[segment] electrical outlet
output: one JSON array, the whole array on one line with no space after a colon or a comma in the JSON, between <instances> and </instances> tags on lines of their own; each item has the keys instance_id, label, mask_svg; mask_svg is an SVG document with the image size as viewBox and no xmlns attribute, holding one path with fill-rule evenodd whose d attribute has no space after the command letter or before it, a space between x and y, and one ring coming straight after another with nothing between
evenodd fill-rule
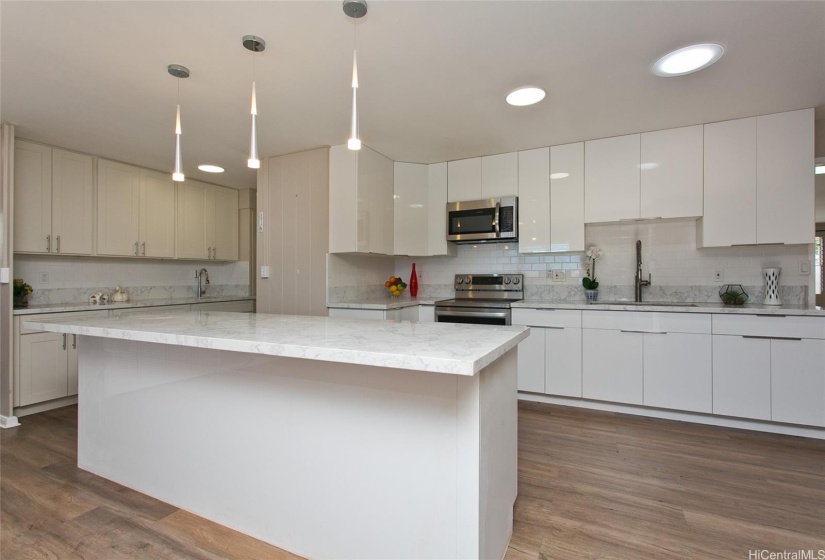
<instances>
[{"instance_id":1,"label":"electrical outlet","mask_svg":"<svg viewBox=\"0 0 825 560\"><path fill-rule=\"evenodd\" d=\"M270 274L270 267L268 266L261 266L260 269L260 275L262 279L264 279L269 278Z\"/></svg>"},{"instance_id":2,"label":"electrical outlet","mask_svg":"<svg viewBox=\"0 0 825 560\"><path fill-rule=\"evenodd\" d=\"M799 271L800 275L806 276L810 275L811 272L810 261L806 260L804 261L800 261L799 264Z\"/></svg>"},{"instance_id":3,"label":"electrical outlet","mask_svg":"<svg viewBox=\"0 0 825 560\"><path fill-rule=\"evenodd\" d=\"M49 280L49 274L46 272L41 272L40 275L40 284L48 284Z\"/></svg>"},{"instance_id":4,"label":"electrical outlet","mask_svg":"<svg viewBox=\"0 0 825 560\"><path fill-rule=\"evenodd\" d=\"M563 270L553 270L552 273L552 281L555 282L564 282L565 280L565 271Z\"/></svg>"},{"instance_id":5,"label":"electrical outlet","mask_svg":"<svg viewBox=\"0 0 825 560\"><path fill-rule=\"evenodd\" d=\"M714 272L714 282L720 283L724 282L724 271L721 269L716 269Z\"/></svg>"}]
</instances>

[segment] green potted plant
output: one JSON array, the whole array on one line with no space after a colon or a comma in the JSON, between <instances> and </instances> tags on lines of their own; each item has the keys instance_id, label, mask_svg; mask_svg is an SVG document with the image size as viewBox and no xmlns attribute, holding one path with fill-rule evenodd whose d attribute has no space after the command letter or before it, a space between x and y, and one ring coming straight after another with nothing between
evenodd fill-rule
<instances>
[{"instance_id":1,"label":"green potted plant","mask_svg":"<svg viewBox=\"0 0 825 560\"><path fill-rule=\"evenodd\" d=\"M588 302L593 302L597 301L598 295L598 289L599 283L596 278L595 273L595 268L596 260L603 256L603 252L596 246L592 246L588 249L587 256L586 275L582 280L582 284L584 288L586 300Z\"/></svg>"},{"instance_id":2,"label":"green potted plant","mask_svg":"<svg viewBox=\"0 0 825 560\"><path fill-rule=\"evenodd\" d=\"M27 305L26 297L33 292L32 287L21 278L15 278L13 282L13 307L26 307Z\"/></svg>"}]
</instances>

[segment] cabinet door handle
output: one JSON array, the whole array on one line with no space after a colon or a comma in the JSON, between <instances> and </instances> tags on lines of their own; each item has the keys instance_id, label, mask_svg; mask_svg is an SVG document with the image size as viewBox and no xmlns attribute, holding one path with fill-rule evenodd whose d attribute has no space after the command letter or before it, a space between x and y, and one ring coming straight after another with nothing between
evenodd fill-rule
<instances>
[{"instance_id":1,"label":"cabinet door handle","mask_svg":"<svg viewBox=\"0 0 825 560\"><path fill-rule=\"evenodd\" d=\"M213 260L216 259L216 255L217 251L216 248L213 248L212 253L212 258Z\"/></svg>"},{"instance_id":2,"label":"cabinet door handle","mask_svg":"<svg viewBox=\"0 0 825 560\"><path fill-rule=\"evenodd\" d=\"M73 334L72 348L75 349L77 348L77 338L76 334Z\"/></svg>"},{"instance_id":3,"label":"cabinet door handle","mask_svg":"<svg viewBox=\"0 0 825 560\"><path fill-rule=\"evenodd\" d=\"M211 259L211 247L208 247L208 259Z\"/></svg>"},{"instance_id":4,"label":"cabinet door handle","mask_svg":"<svg viewBox=\"0 0 825 560\"><path fill-rule=\"evenodd\" d=\"M754 316L759 317L776 317L780 318L787 317L787 315L775 314L757 314Z\"/></svg>"},{"instance_id":5,"label":"cabinet door handle","mask_svg":"<svg viewBox=\"0 0 825 560\"><path fill-rule=\"evenodd\" d=\"M141 252L141 256L145 256L146 252L145 251L145 243L144 241L141 245L142 249Z\"/></svg>"},{"instance_id":6,"label":"cabinet door handle","mask_svg":"<svg viewBox=\"0 0 825 560\"><path fill-rule=\"evenodd\" d=\"M57 236L56 237L56 253L60 253L60 235L59 235Z\"/></svg>"},{"instance_id":7,"label":"cabinet door handle","mask_svg":"<svg viewBox=\"0 0 825 560\"><path fill-rule=\"evenodd\" d=\"M668 332L662 331L652 331L632 330L622 330L619 332L628 333L649 334L668 334Z\"/></svg>"},{"instance_id":8,"label":"cabinet door handle","mask_svg":"<svg viewBox=\"0 0 825 560\"><path fill-rule=\"evenodd\" d=\"M137 256L138 256L138 245L139 245L137 241L134 244L134 255Z\"/></svg>"},{"instance_id":9,"label":"cabinet door handle","mask_svg":"<svg viewBox=\"0 0 825 560\"><path fill-rule=\"evenodd\" d=\"M67 344L67 334L63 334L62 337L63 342L62 343L62 349L65 350L66 350Z\"/></svg>"},{"instance_id":10,"label":"cabinet door handle","mask_svg":"<svg viewBox=\"0 0 825 560\"><path fill-rule=\"evenodd\" d=\"M47 245L46 252L51 252L51 244L50 246L51 236L49 235L46 236Z\"/></svg>"},{"instance_id":11,"label":"cabinet door handle","mask_svg":"<svg viewBox=\"0 0 825 560\"><path fill-rule=\"evenodd\" d=\"M754 339L767 340L771 340L772 337L764 336L747 335L743 335L742 338L747 339Z\"/></svg>"},{"instance_id":12,"label":"cabinet door handle","mask_svg":"<svg viewBox=\"0 0 825 560\"><path fill-rule=\"evenodd\" d=\"M796 341L802 341L802 338L792 337L771 337L772 340Z\"/></svg>"},{"instance_id":13,"label":"cabinet door handle","mask_svg":"<svg viewBox=\"0 0 825 560\"><path fill-rule=\"evenodd\" d=\"M540 328L552 329L557 330L564 330L564 327L554 326L545 326Z\"/></svg>"}]
</instances>

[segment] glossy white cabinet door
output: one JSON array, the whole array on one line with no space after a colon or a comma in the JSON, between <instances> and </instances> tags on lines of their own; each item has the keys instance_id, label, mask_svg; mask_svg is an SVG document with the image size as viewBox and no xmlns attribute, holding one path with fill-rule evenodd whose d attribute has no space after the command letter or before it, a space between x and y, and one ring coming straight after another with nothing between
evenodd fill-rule
<instances>
[{"instance_id":1,"label":"glossy white cabinet door","mask_svg":"<svg viewBox=\"0 0 825 560\"><path fill-rule=\"evenodd\" d=\"M238 190L216 186L212 186L211 195L214 199L214 213L206 218L212 218L214 235L211 243L213 260L234 261L238 260L238 251L239 247L238 238Z\"/></svg>"},{"instance_id":2,"label":"glossy white cabinet door","mask_svg":"<svg viewBox=\"0 0 825 560\"><path fill-rule=\"evenodd\" d=\"M518 390L539 393L545 393L545 329L536 327L530 327L530 335L518 345Z\"/></svg>"},{"instance_id":3,"label":"glossy white cabinet door","mask_svg":"<svg viewBox=\"0 0 825 560\"><path fill-rule=\"evenodd\" d=\"M550 147L550 230L551 252L585 251L585 190L584 167L584 142Z\"/></svg>"},{"instance_id":4,"label":"glossy white cabinet door","mask_svg":"<svg viewBox=\"0 0 825 560\"><path fill-rule=\"evenodd\" d=\"M701 217L703 213L703 125L698 125L641 134L641 190L640 194L641 218L664 218Z\"/></svg>"},{"instance_id":5,"label":"glossy white cabinet door","mask_svg":"<svg viewBox=\"0 0 825 560\"><path fill-rule=\"evenodd\" d=\"M435 322L435 305L420 305L418 307L419 315L418 320L421 322L428 322L430 323Z\"/></svg>"},{"instance_id":6,"label":"glossy white cabinet door","mask_svg":"<svg viewBox=\"0 0 825 560\"><path fill-rule=\"evenodd\" d=\"M519 253L546 252L551 251L550 180L550 148L542 148L518 152L519 232Z\"/></svg>"},{"instance_id":7,"label":"glossy white cabinet door","mask_svg":"<svg viewBox=\"0 0 825 560\"><path fill-rule=\"evenodd\" d=\"M417 305L413 305L399 309L398 320L405 321L419 321L419 310Z\"/></svg>"},{"instance_id":8,"label":"glossy white cabinet door","mask_svg":"<svg viewBox=\"0 0 825 560\"><path fill-rule=\"evenodd\" d=\"M792 340L771 339L771 420L775 421L816 426L825 426L825 340L814 340L810 339Z\"/></svg>"},{"instance_id":9,"label":"glossy white cabinet door","mask_svg":"<svg viewBox=\"0 0 825 560\"><path fill-rule=\"evenodd\" d=\"M429 237L425 233L428 229L429 206L428 201L428 165L421 164L394 162L394 254L401 255L421 256L428 255L428 243Z\"/></svg>"},{"instance_id":10,"label":"glossy white cabinet door","mask_svg":"<svg viewBox=\"0 0 825 560\"><path fill-rule=\"evenodd\" d=\"M814 236L814 175L811 170L814 153L814 108L756 117L756 180L757 201L756 205L757 243L810 244Z\"/></svg>"},{"instance_id":11,"label":"glossy white cabinet door","mask_svg":"<svg viewBox=\"0 0 825 560\"><path fill-rule=\"evenodd\" d=\"M67 340L71 335L56 333L39 333L20 335L19 380L19 398L18 405L23 406L67 396L68 392L67 363Z\"/></svg>"},{"instance_id":12,"label":"glossy white cabinet door","mask_svg":"<svg viewBox=\"0 0 825 560\"><path fill-rule=\"evenodd\" d=\"M393 189L393 161L365 146L358 153L358 188L359 220L364 220L366 236L366 246L358 245L366 252L387 255L393 255L394 240L393 223L394 218Z\"/></svg>"},{"instance_id":13,"label":"glossy white cabinet door","mask_svg":"<svg viewBox=\"0 0 825 560\"><path fill-rule=\"evenodd\" d=\"M663 408L707 413L711 413L713 408L712 388L712 350L711 335L703 334L669 333L662 334L644 334L644 405Z\"/></svg>"},{"instance_id":14,"label":"glossy white cabinet door","mask_svg":"<svg viewBox=\"0 0 825 560\"><path fill-rule=\"evenodd\" d=\"M448 197L448 164L444 162L427 165L428 181L428 224L427 228L428 250L428 255L448 255L455 256L456 252L455 244L446 242L446 214L445 210Z\"/></svg>"},{"instance_id":15,"label":"glossy white cabinet door","mask_svg":"<svg viewBox=\"0 0 825 560\"><path fill-rule=\"evenodd\" d=\"M713 335L713 414L765 420L771 420L771 340L764 338L748 338L732 335Z\"/></svg>"},{"instance_id":16,"label":"glossy white cabinet door","mask_svg":"<svg viewBox=\"0 0 825 560\"><path fill-rule=\"evenodd\" d=\"M98 159L97 216L97 254L102 255L125 256L139 256L140 193L140 169L134 166L106 160Z\"/></svg>"},{"instance_id":17,"label":"glossy white cabinet door","mask_svg":"<svg viewBox=\"0 0 825 560\"><path fill-rule=\"evenodd\" d=\"M214 198L210 196L210 185L189 179L177 185L177 221L176 254L178 258L201 259L208 259L211 254L211 243L214 238L214 220L207 219L210 215L214 215Z\"/></svg>"},{"instance_id":18,"label":"glossy white cabinet door","mask_svg":"<svg viewBox=\"0 0 825 560\"><path fill-rule=\"evenodd\" d=\"M140 171L140 256L166 258L173 258L175 254L176 198L176 185L171 179L171 174L145 170Z\"/></svg>"},{"instance_id":19,"label":"glossy white cabinet door","mask_svg":"<svg viewBox=\"0 0 825 560\"><path fill-rule=\"evenodd\" d=\"M628 135L585 142L585 223L615 222L622 220L640 218L640 134Z\"/></svg>"},{"instance_id":20,"label":"glossy white cabinet door","mask_svg":"<svg viewBox=\"0 0 825 560\"><path fill-rule=\"evenodd\" d=\"M467 159L448 162L448 202L454 202L478 200L482 198L482 191L481 187L482 175L482 171L481 158L471 158Z\"/></svg>"},{"instance_id":21,"label":"glossy white cabinet door","mask_svg":"<svg viewBox=\"0 0 825 560\"><path fill-rule=\"evenodd\" d=\"M363 228L363 224L358 218L358 192L357 159L355 153L347 149L346 145L337 145L329 148L329 253L344 253L357 251L358 237ZM276 170L276 181L280 182L280 171Z\"/></svg>"},{"instance_id":22,"label":"glossy white cabinet door","mask_svg":"<svg viewBox=\"0 0 825 560\"><path fill-rule=\"evenodd\" d=\"M92 156L53 148L52 157L52 234L54 242L53 251L63 254L88 255L93 254L93 219L94 197L93 164Z\"/></svg>"},{"instance_id":23,"label":"glossy white cabinet door","mask_svg":"<svg viewBox=\"0 0 825 560\"><path fill-rule=\"evenodd\" d=\"M519 164L517 152L508 153L481 157L482 172L481 177L481 198L486 199L513 196L519 196Z\"/></svg>"},{"instance_id":24,"label":"glossy white cabinet door","mask_svg":"<svg viewBox=\"0 0 825 560\"><path fill-rule=\"evenodd\" d=\"M358 319L379 320L383 320L387 318L387 312L379 309L365 309L343 308L329 308L329 317L340 318Z\"/></svg>"},{"instance_id":25,"label":"glossy white cabinet door","mask_svg":"<svg viewBox=\"0 0 825 560\"><path fill-rule=\"evenodd\" d=\"M51 237L52 219L52 149L46 146L17 139L15 144L14 189L14 211L16 218L14 222L14 251L41 253L53 252L55 245Z\"/></svg>"},{"instance_id":26,"label":"glossy white cabinet door","mask_svg":"<svg viewBox=\"0 0 825 560\"><path fill-rule=\"evenodd\" d=\"M704 211L699 226L699 245L703 247L728 246L742 244L755 244L757 240L756 207L757 203L756 190L757 153L756 146L756 117L704 125Z\"/></svg>"},{"instance_id":27,"label":"glossy white cabinet door","mask_svg":"<svg viewBox=\"0 0 825 560\"><path fill-rule=\"evenodd\" d=\"M589 399L641 405L643 401L643 335L639 333L632 333L615 330L582 329L582 397Z\"/></svg>"},{"instance_id":28,"label":"glossy white cabinet door","mask_svg":"<svg viewBox=\"0 0 825 560\"><path fill-rule=\"evenodd\" d=\"M570 327L568 328L550 328L542 329L545 333L545 393L553 395L576 397L582 397L582 328ZM541 329L532 328L537 331Z\"/></svg>"}]
</instances>

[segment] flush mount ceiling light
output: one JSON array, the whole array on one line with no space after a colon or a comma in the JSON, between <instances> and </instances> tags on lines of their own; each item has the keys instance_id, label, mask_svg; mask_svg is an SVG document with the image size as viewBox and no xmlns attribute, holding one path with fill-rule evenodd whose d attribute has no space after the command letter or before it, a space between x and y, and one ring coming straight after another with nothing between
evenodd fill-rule
<instances>
[{"instance_id":1,"label":"flush mount ceiling light","mask_svg":"<svg viewBox=\"0 0 825 560\"><path fill-rule=\"evenodd\" d=\"M688 46L666 54L655 62L652 70L654 74L664 77L669 77L685 75L701 70L711 65L720 59L724 53L724 49L721 45L713 43L707 43Z\"/></svg>"},{"instance_id":2,"label":"flush mount ceiling light","mask_svg":"<svg viewBox=\"0 0 825 560\"><path fill-rule=\"evenodd\" d=\"M552 179L563 179L569 177L569 173L561 172L559 173L554 173L550 175L551 180Z\"/></svg>"},{"instance_id":3,"label":"flush mount ceiling light","mask_svg":"<svg viewBox=\"0 0 825 560\"><path fill-rule=\"evenodd\" d=\"M506 97L507 103L514 106L528 106L539 102L544 99L546 93L544 89L533 86L524 86L510 92Z\"/></svg>"},{"instance_id":4,"label":"flush mount ceiling light","mask_svg":"<svg viewBox=\"0 0 825 560\"><path fill-rule=\"evenodd\" d=\"M181 152L181 130L180 107L180 80L190 77L189 69L181 65L170 64L167 69L169 74L177 79L177 105L175 125L175 159L174 170L172 176L173 181L180 182L184 181L185 177L182 171Z\"/></svg>"},{"instance_id":5,"label":"flush mount ceiling light","mask_svg":"<svg viewBox=\"0 0 825 560\"><path fill-rule=\"evenodd\" d=\"M251 106L251 131L250 152L247 164L249 168L256 169L260 168L260 161L258 155L256 120L257 114L256 97L255 74L255 53L265 51L265 42L262 38L252 35L247 35L242 38L242 43L244 47L252 52L252 75L253 79L252 83Z\"/></svg>"},{"instance_id":6,"label":"flush mount ceiling light","mask_svg":"<svg viewBox=\"0 0 825 560\"><path fill-rule=\"evenodd\" d=\"M204 164L197 166L199 170L210 173L221 173L225 171L224 168L214 165Z\"/></svg>"},{"instance_id":7,"label":"flush mount ceiling light","mask_svg":"<svg viewBox=\"0 0 825 560\"><path fill-rule=\"evenodd\" d=\"M359 135L359 126L357 114L357 91L358 87L357 64L357 20L365 16L367 12L367 5L365 0L343 0L343 10L346 15L355 20L354 31L355 35L353 57L352 84L352 105L351 134L347 144L349 150L361 150L361 141Z\"/></svg>"}]
</instances>

